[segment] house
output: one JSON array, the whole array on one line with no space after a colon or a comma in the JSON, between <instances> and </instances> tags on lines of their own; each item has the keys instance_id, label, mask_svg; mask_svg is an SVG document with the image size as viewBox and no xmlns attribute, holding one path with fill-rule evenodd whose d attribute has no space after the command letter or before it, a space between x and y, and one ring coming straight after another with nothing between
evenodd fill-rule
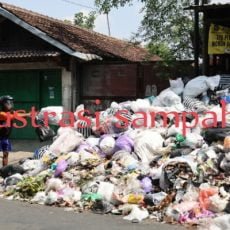
<instances>
[{"instance_id":1,"label":"house","mask_svg":"<svg viewBox=\"0 0 230 230\"><path fill-rule=\"evenodd\" d=\"M202 74L206 75L225 74L230 75L230 16L229 18L230 4L228 3L222 3L222 1L214 0L209 1L204 0L200 1L199 0L195 0L195 4L187 8L186 10L193 10L196 16L195 29L195 51L196 73L200 72L198 71L198 58L202 57L203 61L202 70ZM202 15L202 22L201 20L199 24L199 19L201 19L198 15ZM201 36L199 36L199 31L202 31Z\"/></svg>"},{"instance_id":2,"label":"house","mask_svg":"<svg viewBox=\"0 0 230 230\"><path fill-rule=\"evenodd\" d=\"M159 56L150 56L145 49L126 41L120 40L72 25L65 22L5 3L0 3L0 95L9 94L15 97L15 102L16 108L29 110L33 105L38 109L46 106L53 105L63 105L66 111L72 111L80 103L84 103L89 106L93 104L95 99L100 99L104 102L104 106L114 100L126 100L142 96L145 89L144 81L145 75L152 75L152 68L150 64L160 60ZM35 136L31 127L19 130L14 130L14 137L19 138L34 138Z\"/></svg>"}]
</instances>

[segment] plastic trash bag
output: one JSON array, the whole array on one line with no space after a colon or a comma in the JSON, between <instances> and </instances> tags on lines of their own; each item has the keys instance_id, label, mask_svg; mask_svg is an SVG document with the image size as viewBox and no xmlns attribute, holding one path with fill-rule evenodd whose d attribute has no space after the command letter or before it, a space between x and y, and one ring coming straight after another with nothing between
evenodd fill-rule
<instances>
[{"instance_id":1,"label":"plastic trash bag","mask_svg":"<svg viewBox=\"0 0 230 230\"><path fill-rule=\"evenodd\" d=\"M82 134L85 138L87 138L92 135L93 132L91 126L89 124L88 125L86 121L82 120L77 120L74 124L74 129L78 132Z\"/></svg>"},{"instance_id":2,"label":"plastic trash bag","mask_svg":"<svg viewBox=\"0 0 230 230\"><path fill-rule=\"evenodd\" d=\"M81 191L74 190L74 189L67 186L67 187L58 192L59 198L60 196L63 200L64 201L70 204L76 203L81 200L82 193L81 192Z\"/></svg>"},{"instance_id":3,"label":"plastic trash bag","mask_svg":"<svg viewBox=\"0 0 230 230\"><path fill-rule=\"evenodd\" d=\"M211 220L208 220L208 223L202 224L199 229L200 230L206 229L209 230L225 230L230 229L230 214L226 214L221 216L216 217Z\"/></svg>"},{"instance_id":4,"label":"plastic trash bag","mask_svg":"<svg viewBox=\"0 0 230 230\"><path fill-rule=\"evenodd\" d=\"M137 100L132 102L131 105L131 109L134 113L139 112L146 112L148 111L150 107L150 103L149 100L143 99L137 99Z\"/></svg>"},{"instance_id":5,"label":"plastic trash bag","mask_svg":"<svg viewBox=\"0 0 230 230\"><path fill-rule=\"evenodd\" d=\"M9 177L7 177L4 181L4 183L3 183L5 187L15 185L19 182L23 180L23 176L20 174L18 173L13 175Z\"/></svg>"},{"instance_id":6,"label":"plastic trash bag","mask_svg":"<svg viewBox=\"0 0 230 230\"><path fill-rule=\"evenodd\" d=\"M201 147L203 145L204 141L203 137L201 135L194 133L188 133L186 136L185 142L184 140L181 144L183 146L191 147L189 148L194 149Z\"/></svg>"},{"instance_id":7,"label":"plastic trash bag","mask_svg":"<svg viewBox=\"0 0 230 230\"><path fill-rule=\"evenodd\" d=\"M201 101L195 98L192 98L185 96L183 102L184 108L185 106L185 111L187 112L191 112L202 113L208 110L208 109L203 101Z\"/></svg>"},{"instance_id":8,"label":"plastic trash bag","mask_svg":"<svg viewBox=\"0 0 230 230\"><path fill-rule=\"evenodd\" d=\"M208 210L208 208L210 204L210 200L209 198L214 195L218 193L218 189L215 187L208 187L210 188L206 188L200 189L199 194L199 199L200 207L204 209Z\"/></svg>"},{"instance_id":9,"label":"plastic trash bag","mask_svg":"<svg viewBox=\"0 0 230 230\"><path fill-rule=\"evenodd\" d=\"M186 193L184 194L182 199L184 200L182 201L198 201L199 195L199 190L191 184L187 187Z\"/></svg>"},{"instance_id":10,"label":"plastic trash bag","mask_svg":"<svg viewBox=\"0 0 230 230\"><path fill-rule=\"evenodd\" d=\"M183 96L186 97L186 96L189 97L194 98L205 92L209 89L214 90L214 88L218 86L219 84L220 76L209 77L205 76L200 76L191 80L187 83L185 87ZM197 87L198 86L200 87Z\"/></svg>"},{"instance_id":11,"label":"plastic trash bag","mask_svg":"<svg viewBox=\"0 0 230 230\"><path fill-rule=\"evenodd\" d=\"M48 180L47 183L45 192L47 193L52 190L53 191L58 191L64 188L64 184L63 184L62 180L61 180L58 178L52 178Z\"/></svg>"},{"instance_id":12,"label":"plastic trash bag","mask_svg":"<svg viewBox=\"0 0 230 230\"><path fill-rule=\"evenodd\" d=\"M70 127L60 127L57 131L57 137L58 137L65 133L69 133L74 131L74 128Z\"/></svg>"},{"instance_id":13,"label":"plastic trash bag","mask_svg":"<svg viewBox=\"0 0 230 230\"><path fill-rule=\"evenodd\" d=\"M103 197L102 198L110 202L112 201L112 196L115 188L114 184L108 182L94 181L95 182L90 182L83 186L82 189L83 194L89 194L94 193L99 194Z\"/></svg>"},{"instance_id":14,"label":"plastic trash bag","mask_svg":"<svg viewBox=\"0 0 230 230\"><path fill-rule=\"evenodd\" d=\"M197 164L191 156L181 156L183 157L178 157L171 159L167 160L162 166L162 173L160 177L160 182L159 184L161 189L165 191L169 189L172 189L175 184L176 180L179 178L183 178L187 180L192 180L195 175L196 175L197 171Z\"/></svg>"},{"instance_id":15,"label":"plastic trash bag","mask_svg":"<svg viewBox=\"0 0 230 230\"><path fill-rule=\"evenodd\" d=\"M144 177L141 181L141 186L146 194L147 193L148 193L152 191L153 187L151 179L148 177Z\"/></svg>"},{"instance_id":16,"label":"plastic trash bag","mask_svg":"<svg viewBox=\"0 0 230 230\"><path fill-rule=\"evenodd\" d=\"M47 196L45 202L46 205L51 205L55 204L58 200L58 194L56 192L52 191L50 191Z\"/></svg>"},{"instance_id":17,"label":"plastic trash bag","mask_svg":"<svg viewBox=\"0 0 230 230\"><path fill-rule=\"evenodd\" d=\"M67 169L68 165L67 161L66 160L62 160L58 162L55 172L54 176L57 177L59 176Z\"/></svg>"},{"instance_id":18,"label":"plastic trash bag","mask_svg":"<svg viewBox=\"0 0 230 230\"><path fill-rule=\"evenodd\" d=\"M178 78L174 80L170 79L169 81L170 85L170 89L175 93L178 95L181 95L184 89L184 84L181 78Z\"/></svg>"},{"instance_id":19,"label":"plastic trash bag","mask_svg":"<svg viewBox=\"0 0 230 230\"><path fill-rule=\"evenodd\" d=\"M71 152L69 153L68 154L68 159L66 160L69 166L74 166L78 165L80 157L81 156L77 153L75 152Z\"/></svg>"},{"instance_id":20,"label":"plastic trash bag","mask_svg":"<svg viewBox=\"0 0 230 230\"><path fill-rule=\"evenodd\" d=\"M42 142L50 140L52 140L52 139L56 134L54 130L48 126L46 126L40 122L40 127L35 128L35 131L40 141Z\"/></svg>"},{"instance_id":21,"label":"plastic trash bag","mask_svg":"<svg viewBox=\"0 0 230 230\"><path fill-rule=\"evenodd\" d=\"M35 193L37 194L32 198L31 203L36 204L40 204L41 205L45 204L47 197L45 193L46 192L37 192L39 193Z\"/></svg>"},{"instance_id":22,"label":"plastic trash bag","mask_svg":"<svg viewBox=\"0 0 230 230\"><path fill-rule=\"evenodd\" d=\"M169 208L167 212L167 214L171 213L169 212L170 208L172 210L174 210L180 214L182 214L189 211L193 209L195 209L199 207L199 203L195 201L184 201L186 202L182 202L178 204L172 205L173 206Z\"/></svg>"},{"instance_id":23,"label":"plastic trash bag","mask_svg":"<svg viewBox=\"0 0 230 230\"><path fill-rule=\"evenodd\" d=\"M90 145L91 146L99 146L99 144L100 138L94 137L95 136L91 136L86 139L86 143Z\"/></svg>"},{"instance_id":24,"label":"plastic trash bag","mask_svg":"<svg viewBox=\"0 0 230 230\"><path fill-rule=\"evenodd\" d=\"M219 86L220 82L220 80L221 76L219 75L215 75L217 76L208 77L206 81L208 86L210 90L214 91L215 88Z\"/></svg>"},{"instance_id":25,"label":"plastic trash bag","mask_svg":"<svg viewBox=\"0 0 230 230\"><path fill-rule=\"evenodd\" d=\"M100 160L99 155L92 151L92 149L90 152L90 148L87 146L83 147L79 146L82 147L78 149L77 152L79 155L79 163L83 166L87 165L88 164L93 165L93 162L100 162Z\"/></svg>"},{"instance_id":26,"label":"plastic trash bag","mask_svg":"<svg viewBox=\"0 0 230 230\"><path fill-rule=\"evenodd\" d=\"M66 132L62 133L51 145L50 147L50 151L56 154L67 153L73 151L76 147L80 145L83 140L83 135L71 129Z\"/></svg>"},{"instance_id":27,"label":"plastic trash bag","mask_svg":"<svg viewBox=\"0 0 230 230\"><path fill-rule=\"evenodd\" d=\"M40 148L35 150L33 157L33 159L38 160L36 159L41 159L45 153L46 154L48 152L49 152L50 145L46 145Z\"/></svg>"},{"instance_id":28,"label":"plastic trash bag","mask_svg":"<svg viewBox=\"0 0 230 230\"><path fill-rule=\"evenodd\" d=\"M159 154L159 149L161 149L163 145L164 140L160 134L155 131L148 130L144 130L137 135L134 141L134 151L138 158L139 159L144 163L147 163L151 161L154 157L155 156Z\"/></svg>"},{"instance_id":29,"label":"plastic trash bag","mask_svg":"<svg viewBox=\"0 0 230 230\"><path fill-rule=\"evenodd\" d=\"M51 125L56 125L58 126L60 121L62 118L63 111L63 107L61 106L50 106L42 108L38 115L38 118L42 120L44 120L45 116L45 112L49 113L48 116L48 123ZM55 116L54 117L52 113L54 113Z\"/></svg>"},{"instance_id":30,"label":"plastic trash bag","mask_svg":"<svg viewBox=\"0 0 230 230\"><path fill-rule=\"evenodd\" d=\"M230 171L230 152L226 153L225 154L225 155L221 162L220 163L220 167L224 172L229 173Z\"/></svg>"},{"instance_id":31,"label":"plastic trash bag","mask_svg":"<svg viewBox=\"0 0 230 230\"><path fill-rule=\"evenodd\" d=\"M24 168L18 165L9 165L5 166L1 168L0 169L0 176L4 178L4 179L10 176L18 173L20 174L24 174L25 171Z\"/></svg>"},{"instance_id":32,"label":"plastic trash bag","mask_svg":"<svg viewBox=\"0 0 230 230\"><path fill-rule=\"evenodd\" d=\"M81 199L88 201L93 201L94 202L100 200L102 200L103 199L101 195L97 193L84 193L83 195L82 193Z\"/></svg>"},{"instance_id":33,"label":"plastic trash bag","mask_svg":"<svg viewBox=\"0 0 230 230\"><path fill-rule=\"evenodd\" d=\"M144 199L144 203L147 205L152 206L156 206L160 204L162 200L163 201L166 198L167 194L168 193L161 192L157 193L149 194L145 195Z\"/></svg>"},{"instance_id":34,"label":"plastic trash bag","mask_svg":"<svg viewBox=\"0 0 230 230\"><path fill-rule=\"evenodd\" d=\"M84 111L85 107L84 109L84 104L81 104L77 106L75 112L74 113L75 119L76 121L80 118L78 116L80 112Z\"/></svg>"},{"instance_id":35,"label":"plastic trash bag","mask_svg":"<svg viewBox=\"0 0 230 230\"><path fill-rule=\"evenodd\" d=\"M210 203L209 201L209 203L207 209L215 213L219 213L224 211L229 201L227 200L229 199L224 199L222 198L217 194L214 195L209 198Z\"/></svg>"},{"instance_id":36,"label":"plastic trash bag","mask_svg":"<svg viewBox=\"0 0 230 230\"><path fill-rule=\"evenodd\" d=\"M143 202L144 196L141 194L129 194L127 200L128 204L139 204Z\"/></svg>"},{"instance_id":37,"label":"plastic trash bag","mask_svg":"<svg viewBox=\"0 0 230 230\"><path fill-rule=\"evenodd\" d=\"M108 156L113 154L114 153L115 143L115 139L111 136L107 135L103 135L105 136L102 136L100 142L99 141L99 146L102 151L105 155L109 155Z\"/></svg>"},{"instance_id":38,"label":"plastic trash bag","mask_svg":"<svg viewBox=\"0 0 230 230\"><path fill-rule=\"evenodd\" d=\"M230 135L230 128L228 127L224 128L209 128L204 130L203 136L205 141L209 144L213 143L211 142L224 141L225 137Z\"/></svg>"},{"instance_id":39,"label":"plastic trash bag","mask_svg":"<svg viewBox=\"0 0 230 230\"><path fill-rule=\"evenodd\" d=\"M107 214L111 212L113 208L113 206L108 202L104 200L96 200L93 205L92 208L92 212L98 214Z\"/></svg>"},{"instance_id":40,"label":"plastic trash bag","mask_svg":"<svg viewBox=\"0 0 230 230\"><path fill-rule=\"evenodd\" d=\"M183 111L184 109L184 107L181 101L181 98L169 88L164 90L156 97L156 98L153 102L152 106L172 107L176 107L174 108L178 111Z\"/></svg>"},{"instance_id":41,"label":"plastic trash bag","mask_svg":"<svg viewBox=\"0 0 230 230\"><path fill-rule=\"evenodd\" d=\"M134 222L140 222L145 219L148 218L149 214L147 209L143 208L139 208L137 205L133 205L133 207L129 215L128 215L123 218L124 220L128 220Z\"/></svg>"},{"instance_id":42,"label":"plastic trash bag","mask_svg":"<svg viewBox=\"0 0 230 230\"><path fill-rule=\"evenodd\" d=\"M25 162L21 165L24 170L27 171L31 171L40 167L42 163L40 160L33 160L27 159L29 160L23 161Z\"/></svg>"},{"instance_id":43,"label":"plastic trash bag","mask_svg":"<svg viewBox=\"0 0 230 230\"><path fill-rule=\"evenodd\" d=\"M175 126L177 125L173 125L169 127L167 131L167 135L168 137L172 136L176 136L177 134L181 134L182 136L183 132L183 127L185 124L184 124L181 122L180 121L178 127ZM185 130L186 134L191 133L191 128L186 128ZM192 127L187 121L186 124L187 127Z\"/></svg>"},{"instance_id":44,"label":"plastic trash bag","mask_svg":"<svg viewBox=\"0 0 230 230\"><path fill-rule=\"evenodd\" d=\"M129 169L136 169L138 165L138 162L130 153L123 150L119 151L118 151L113 155L112 160L114 161L118 161L124 168Z\"/></svg>"},{"instance_id":45,"label":"plastic trash bag","mask_svg":"<svg viewBox=\"0 0 230 230\"><path fill-rule=\"evenodd\" d=\"M117 138L119 139L116 140L115 147L115 151L123 150L131 153L133 151L134 141L127 135L123 135Z\"/></svg>"}]
</instances>

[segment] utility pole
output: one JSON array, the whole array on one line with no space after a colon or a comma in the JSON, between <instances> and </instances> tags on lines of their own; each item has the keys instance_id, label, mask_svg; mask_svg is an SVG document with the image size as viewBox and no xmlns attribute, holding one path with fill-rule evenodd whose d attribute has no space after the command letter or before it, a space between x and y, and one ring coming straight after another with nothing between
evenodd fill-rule
<instances>
[{"instance_id":1,"label":"utility pole","mask_svg":"<svg viewBox=\"0 0 230 230\"><path fill-rule=\"evenodd\" d=\"M106 14L106 18L108 30L108 35L111 36L110 24L109 19L109 15L107 11Z\"/></svg>"},{"instance_id":2,"label":"utility pole","mask_svg":"<svg viewBox=\"0 0 230 230\"><path fill-rule=\"evenodd\" d=\"M195 69L195 76L199 76L199 49L200 51L199 43L200 45L199 39L200 35L199 34L199 10L198 12L195 8L194 10L194 29L195 27L194 36L194 53ZM199 0L195 0L195 6L199 5Z\"/></svg>"}]
</instances>

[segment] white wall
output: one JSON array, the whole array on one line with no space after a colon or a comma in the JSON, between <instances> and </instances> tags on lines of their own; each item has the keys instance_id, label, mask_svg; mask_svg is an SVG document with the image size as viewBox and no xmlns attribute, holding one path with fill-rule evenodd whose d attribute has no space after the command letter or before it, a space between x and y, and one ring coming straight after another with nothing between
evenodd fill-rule
<instances>
[{"instance_id":1,"label":"white wall","mask_svg":"<svg viewBox=\"0 0 230 230\"><path fill-rule=\"evenodd\" d=\"M64 106L64 110L69 111L71 111L72 95L72 89L71 91L72 83L72 79L71 72L66 70L64 67L62 70L62 105Z\"/></svg>"}]
</instances>

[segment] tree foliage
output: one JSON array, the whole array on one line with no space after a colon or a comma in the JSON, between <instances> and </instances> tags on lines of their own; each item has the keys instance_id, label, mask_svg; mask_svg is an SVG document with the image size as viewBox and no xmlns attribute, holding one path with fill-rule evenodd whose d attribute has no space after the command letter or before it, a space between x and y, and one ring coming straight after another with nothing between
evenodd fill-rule
<instances>
[{"instance_id":1,"label":"tree foliage","mask_svg":"<svg viewBox=\"0 0 230 230\"><path fill-rule=\"evenodd\" d=\"M193 54L193 50L192 43L190 35L193 29L193 12L184 10L185 7L191 5L193 2L193 0L138 0L143 3L142 11L144 14L141 24L135 36L138 37L143 41L147 43L149 48L151 52L154 52L159 55L163 58L180 59L186 59L191 58ZM133 4L133 0L95 0L96 5L98 6L101 12L109 12L112 8L116 8L121 7L127 4Z\"/></svg>"},{"instance_id":2,"label":"tree foliage","mask_svg":"<svg viewBox=\"0 0 230 230\"><path fill-rule=\"evenodd\" d=\"M84 13L82 12L76 13L74 19L74 24L84 28L93 30L95 26L96 14L96 12L95 11L91 11L88 15L84 15Z\"/></svg>"}]
</instances>

